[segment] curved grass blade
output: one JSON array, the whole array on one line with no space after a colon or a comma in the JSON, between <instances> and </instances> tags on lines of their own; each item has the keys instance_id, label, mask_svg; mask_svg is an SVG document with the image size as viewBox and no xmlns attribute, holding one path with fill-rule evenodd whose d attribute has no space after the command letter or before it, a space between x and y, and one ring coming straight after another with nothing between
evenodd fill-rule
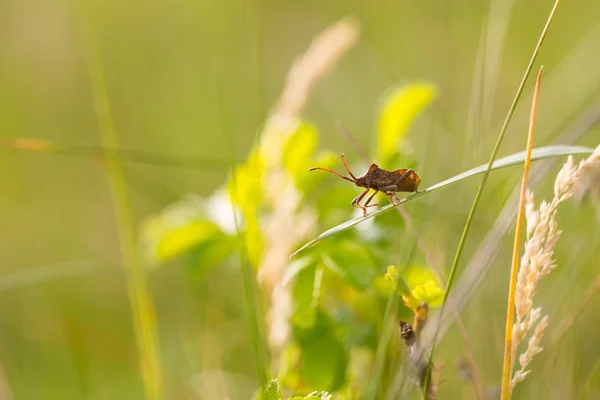
<instances>
[{"instance_id":1,"label":"curved grass blade","mask_svg":"<svg viewBox=\"0 0 600 400\"><path fill-rule=\"evenodd\" d=\"M370 218L377 216L390 210L394 205L389 204L376 211L370 213L365 216L358 217L338 225L326 231L307 243L291 255L290 259L302 251L336 234ZM533 149L531 159L532 161L576 154L591 154L594 149L589 147L575 146L554 145ZM401 199L395 204L399 205L431 192L460 181L466 178L486 172L488 164L483 164L431 186L419 192ZM523 151L495 160L491 169L495 170L523 163L527 152Z\"/></svg>"}]
</instances>

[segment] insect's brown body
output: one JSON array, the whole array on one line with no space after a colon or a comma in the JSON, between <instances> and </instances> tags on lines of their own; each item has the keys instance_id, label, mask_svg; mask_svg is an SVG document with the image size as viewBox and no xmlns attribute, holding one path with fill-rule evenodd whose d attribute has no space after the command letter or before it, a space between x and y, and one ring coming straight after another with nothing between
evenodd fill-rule
<instances>
[{"instance_id":1,"label":"insect's brown body","mask_svg":"<svg viewBox=\"0 0 600 400\"><path fill-rule=\"evenodd\" d=\"M342 153L341 157L345 168L352 178L347 177L330 170L322 168L311 168L310 171L315 170L323 170L334 174L353 183L359 187L367 189L352 200L352 205L363 210L363 215L367 215L367 207L378 206L380 204L369 204L376 194L380 191L390 197L390 201L394 204L394 199L398 201L396 194L398 192L417 192L421 181L417 174L411 169L402 169L391 171L381 169L376 164L372 164L367 171L361 176L355 177L349 169ZM363 205L360 204L361 200L365 197L370 190L374 190Z\"/></svg>"}]
</instances>

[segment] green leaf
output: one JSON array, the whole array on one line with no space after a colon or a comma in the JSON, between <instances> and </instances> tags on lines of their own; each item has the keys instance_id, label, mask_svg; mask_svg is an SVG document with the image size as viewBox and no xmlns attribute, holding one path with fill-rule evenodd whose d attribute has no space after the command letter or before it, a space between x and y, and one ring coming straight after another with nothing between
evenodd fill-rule
<instances>
[{"instance_id":1,"label":"green leaf","mask_svg":"<svg viewBox=\"0 0 600 400\"><path fill-rule=\"evenodd\" d=\"M281 282L282 285L285 286L291 283L301 271L310 266L314 265L315 261L312 257L305 257L300 259L292 261L286 268L283 275Z\"/></svg>"},{"instance_id":2,"label":"green leaf","mask_svg":"<svg viewBox=\"0 0 600 400\"><path fill-rule=\"evenodd\" d=\"M245 219L246 227L244 237L244 242L247 249L247 253L251 264L254 268L258 268L261 259L264 247L264 241L257 214L253 212L245 214Z\"/></svg>"},{"instance_id":3,"label":"green leaf","mask_svg":"<svg viewBox=\"0 0 600 400\"><path fill-rule=\"evenodd\" d=\"M310 387L317 388L326 388L329 390L336 390L342 385L345 375L345 369L347 361L345 351L342 344L333 335L325 335L323 336L316 336L303 345L303 351L300 366L301 374L305 383Z\"/></svg>"},{"instance_id":4,"label":"green leaf","mask_svg":"<svg viewBox=\"0 0 600 400\"><path fill-rule=\"evenodd\" d=\"M312 266L302 269L297 275L294 283L292 292L293 306L292 322L294 325L304 329L309 329L314 326L320 299L323 272L322 268L314 264Z\"/></svg>"},{"instance_id":5,"label":"green leaf","mask_svg":"<svg viewBox=\"0 0 600 400\"><path fill-rule=\"evenodd\" d=\"M233 204L237 205L243 216L245 228L244 243L246 247L250 261L253 267L257 268L261 260L264 244L263 236L260 227L259 218L260 208L262 197L262 179L265 166L263 160L258 151L254 150L248 157L245 163L238 165L235 169L228 185L229 195Z\"/></svg>"},{"instance_id":6,"label":"green leaf","mask_svg":"<svg viewBox=\"0 0 600 400\"><path fill-rule=\"evenodd\" d=\"M332 395L327 392L323 391L319 391L321 392L313 392L304 397L295 397L289 399L291 400L330 400L332 399Z\"/></svg>"},{"instance_id":7,"label":"green leaf","mask_svg":"<svg viewBox=\"0 0 600 400\"><path fill-rule=\"evenodd\" d=\"M225 238L226 236L217 225L207 220L199 220L192 217L189 221L179 222L175 223L163 215L159 215L148 218L142 225L140 235L144 256L151 264L158 264L176 257L188 252L192 249L219 238Z\"/></svg>"},{"instance_id":8,"label":"green leaf","mask_svg":"<svg viewBox=\"0 0 600 400\"><path fill-rule=\"evenodd\" d=\"M262 193L262 185L261 185L264 169L264 162L257 151L253 151L249 156L245 163L237 166L233 172L228 188L230 197L233 203L237 205L241 210L243 214L250 212L257 209L261 203Z\"/></svg>"},{"instance_id":9,"label":"green leaf","mask_svg":"<svg viewBox=\"0 0 600 400\"><path fill-rule=\"evenodd\" d=\"M285 169L291 176L298 189L305 193L311 192L325 178L325 174L306 174L307 170L312 167L332 168L338 159L336 155L330 152L321 152L315 157L319 137L317 132L311 124L303 123L287 138L283 147L282 160Z\"/></svg>"},{"instance_id":10,"label":"green leaf","mask_svg":"<svg viewBox=\"0 0 600 400\"><path fill-rule=\"evenodd\" d=\"M243 216L245 227L245 232L244 239L249 259L253 267L257 268L260 263L264 246L264 242L262 232L260 228L259 215L262 196L262 180L264 169L264 163L258 151L254 151L248 158L246 163L237 166L234 171L229 183L228 188L230 197L233 204L237 205Z\"/></svg>"},{"instance_id":11,"label":"green leaf","mask_svg":"<svg viewBox=\"0 0 600 400\"><path fill-rule=\"evenodd\" d=\"M268 400L281 400L283 397L281 393L280 385L278 379L273 379L269 384L267 388L265 399Z\"/></svg>"},{"instance_id":12,"label":"green leaf","mask_svg":"<svg viewBox=\"0 0 600 400\"><path fill-rule=\"evenodd\" d=\"M393 289L398 292L401 296L408 297L412 295L411 291L407 283L398 273L395 266L391 265L387 267L387 271L385 275L385 279L392 282Z\"/></svg>"},{"instance_id":13,"label":"green leaf","mask_svg":"<svg viewBox=\"0 0 600 400\"><path fill-rule=\"evenodd\" d=\"M315 129L310 125L304 123L299 126L297 130L289 136L283 148L283 154L282 158L285 169L290 173L295 180L300 179L305 173L316 150L318 142L318 135Z\"/></svg>"},{"instance_id":14,"label":"green leaf","mask_svg":"<svg viewBox=\"0 0 600 400\"><path fill-rule=\"evenodd\" d=\"M287 388L294 390L302 386L300 382L301 379L298 367L300 362L302 351L300 345L294 342L289 342L282 351L279 359L278 372L282 385Z\"/></svg>"},{"instance_id":15,"label":"green leaf","mask_svg":"<svg viewBox=\"0 0 600 400\"><path fill-rule=\"evenodd\" d=\"M341 341L336 335L336 325L327 314L319 310L314 326L308 330L293 326L293 336L301 348L302 352L298 369L300 373L304 388L315 390L316 389L332 391L339 389L343 384L345 380L348 357Z\"/></svg>"},{"instance_id":16,"label":"green leaf","mask_svg":"<svg viewBox=\"0 0 600 400\"><path fill-rule=\"evenodd\" d=\"M357 224L391 210L395 205L390 204L368 214L365 216L361 216L338 225L326 231L304 245L290 256L291 258L306 249L326 239L352 227ZM567 146L558 145L554 146L549 146L533 149L531 161L577 154L591 154L594 149L580 146ZM485 172L487 168L487 164L485 164L469 170L450 178L431 186L419 192L401 199L397 202L396 206L455 183L472 176ZM491 169L494 170L523 163L525 158L525 152L520 152L495 160Z\"/></svg>"},{"instance_id":17,"label":"green leaf","mask_svg":"<svg viewBox=\"0 0 600 400\"><path fill-rule=\"evenodd\" d=\"M374 259L367 247L352 241L345 240L339 243L327 256L323 256L323 261L325 266L342 276L345 280L358 289L363 290L369 287L377 273L377 267Z\"/></svg>"},{"instance_id":18,"label":"green leaf","mask_svg":"<svg viewBox=\"0 0 600 400\"><path fill-rule=\"evenodd\" d=\"M168 233L159 243L157 249L157 258L162 261L174 257L187 251L191 248L216 236L221 233L220 229L214 224L208 221L197 221L188 224Z\"/></svg>"},{"instance_id":19,"label":"green leaf","mask_svg":"<svg viewBox=\"0 0 600 400\"><path fill-rule=\"evenodd\" d=\"M398 154L399 142L406 132L410 124L418 115L433 99L437 93L436 87L430 83L415 83L397 88L390 93L386 98L383 104L379 121L379 130L378 159L384 168L393 165L394 159Z\"/></svg>"}]
</instances>

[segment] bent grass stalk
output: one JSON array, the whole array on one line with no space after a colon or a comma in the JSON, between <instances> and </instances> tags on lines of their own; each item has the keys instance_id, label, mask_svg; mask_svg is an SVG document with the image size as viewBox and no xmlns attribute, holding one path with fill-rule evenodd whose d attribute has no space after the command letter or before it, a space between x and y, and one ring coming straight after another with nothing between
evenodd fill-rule
<instances>
[{"instance_id":1,"label":"bent grass stalk","mask_svg":"<svg viewBox=\"0 0 600 400\"><path fill-rule=\"evenodd\" d=\"M510 281L506 322L503 372L502 376L501 395L502 400L507 400L510 395L511 353L512 355L512 338L515 304L515 298L519 261L519 251L521 234L527 191L527 184L531 161L531 152L532 152L539 93L543 67L541 67L538 74L532 102L530 121L527 143L527 154L524 165L517 219L516 223Z\"/></svg>"}]
</instances>

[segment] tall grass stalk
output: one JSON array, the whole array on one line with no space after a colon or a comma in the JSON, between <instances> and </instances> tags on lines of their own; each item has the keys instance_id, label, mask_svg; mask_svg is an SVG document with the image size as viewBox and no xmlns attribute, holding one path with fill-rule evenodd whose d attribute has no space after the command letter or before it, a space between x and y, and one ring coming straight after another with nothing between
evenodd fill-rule
<instances>
[{"instance_id":1,"label":"tall grass stalk","mask_svg":"<svg viewBox=\"0 0 600 400\"><path fill-rule=\"evenodd\" d=\"M162 398L163 375L158 354L156 319L152 298L145 271L141 263L137 250L134 220L132 216L129 196L122 165L118 157L107 152L104 156L108 173L111 194L116 220L122 260L125 270L126 280L131 309L136 344L138 349L139 362L146 399L157 400ZM96 116L98 120L103 146L107 148L119 148L119 142L112 116L108 93L100 60L96 50L92 34L86 30L87 24L85 5L81 3L80 7L84 45L86 54L88 71Z\"/></svg>"},{"instance_id":2,"label":"tall grass stalk","mask_svg":"<svg viewBox=\"0 0 600 400\"><path fill-rule=\"evenodd\" d=\"M235 225L238 254L244 292L244 300L249 327L250 339L259 386L259 391L264 397L268 383L268 368L267 345L264 330L265 321L262 317L261 306L259 299L257 281L244 244L244 233L241 228L235 204L231 198L230 203ZM229 143L230 157L231 178L235 186L235 169L236 163L235 140L229 122L224 113L224 96L223 81L221 77L221 67L220 63L215 66L215 88L217 112L220 118L220 128Z\"/></svg>"},{"instance_id":3,"label":"tall grass stalk","mask_svg":"<svg viewBox=\"0 0 600 400\"><path fill-rule=\"evenodd\" d=\"M457 266L460 260L467 236L482 194L494 161L496 158L503 139L521 96L536 59L538 55L559 4L561 0L556 0L536 45L523 77L512 102L493 149L488 162L488 166L483 176L479 187L477 191L460 239L450 271L441 309L439 313L443 314L452 285L456 274ZM430 363L431 365L436 344L439 327L436 327L434 338L430 355ZM427 387L430 379L430 373L426 378L425 387ZM426 399L427 393L423 392L423 399Z\"/></svg>"},{"instance_id":4,"label":"tall grass stalk","mask_svg":"<svg viewBox=\"0 0 600 400\"><path fill-rule=\"evenodd\" d=\"M253 350L254 360L259 383L259 392L264 396L268 383L268 365L267 348L264 330L264 321L261 317L260 306L256 278L253 269L245 251L244 241L237 216L235 206L232 202L231 204L234 217L239 251L238 252L244 290L244 297L246 308L246 312L250 329L250 337ZM232 176L234 175L232 169Z\"/></svg>"},{"instance_id":5,"label":"tall grass stalk","mask_svg":"<svg viewBox=\"0 0 600 400\"><path fill-rule=\"evenodd\" d=\"M527 184L531 161L531 153L533 148L533 144L539 92L543 68L542 66L538 74L532 104L527 144L527 155L525 160L521 186L520 197L515 232L511 270L505 333L505 343L503 369L501 391L501 399L508 400L510 393L511 356L512 352L512 337L514 317L515 294L516 290L519 261L519 252L522 226L525 209L525 204L527 193Z\"/></svg>"}]
</instances>

